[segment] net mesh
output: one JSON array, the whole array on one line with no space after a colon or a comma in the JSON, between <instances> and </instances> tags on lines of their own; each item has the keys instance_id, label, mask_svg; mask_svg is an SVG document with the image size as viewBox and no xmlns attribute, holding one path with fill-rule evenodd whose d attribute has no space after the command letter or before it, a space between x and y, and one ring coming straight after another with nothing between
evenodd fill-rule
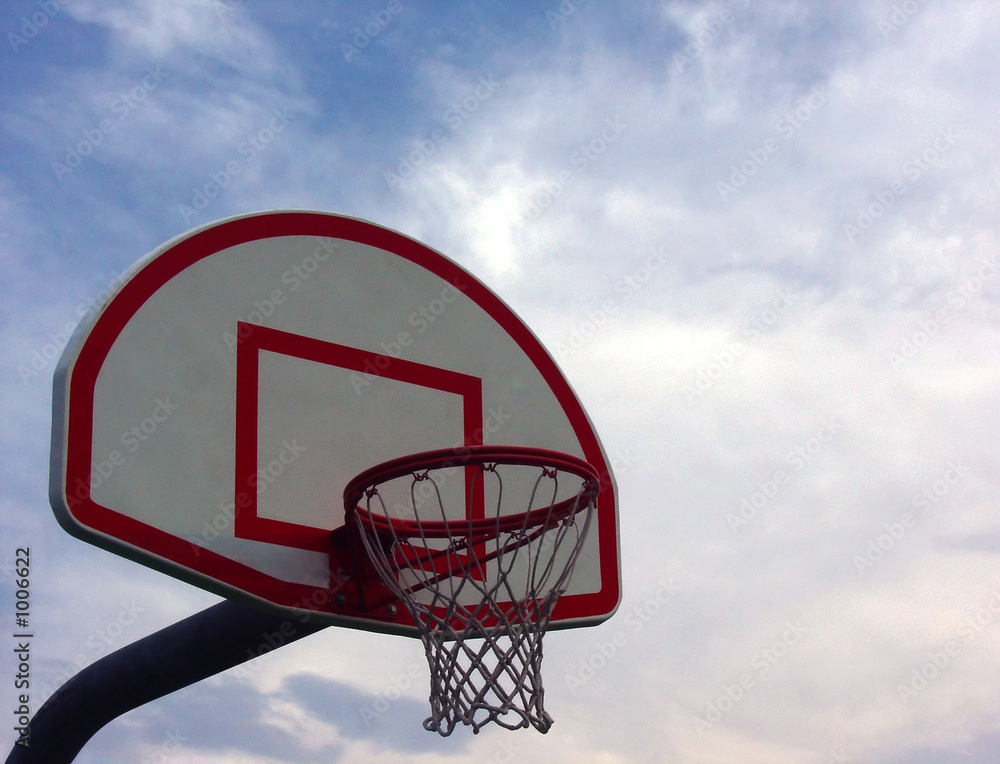
<instances>
[{"instance_id":1,"label":"net mesh","mask_svg":"<svg viewBox=\"0 0 1000 764\"><path fill-rule=\"evenodd\" d=\"M558 598L565 592L589 526L598 489L595 476L581 470L579 474L543 464L499 464L484 458L480 463L417 469L396 478L364 487L352 513L365 551L382 581L405 604L420 631L430 670L430 714L423 727L447 737L459 723L471 726L475 733L491 721L511 730L530 726L547 733L553 721L543 707L542 640ZM464 486L468 518L449 518L445 485L456 470L464 471ZM515 514L503 514L504 499L513 494L528 504Z\"/></svg>"}]
</instances>

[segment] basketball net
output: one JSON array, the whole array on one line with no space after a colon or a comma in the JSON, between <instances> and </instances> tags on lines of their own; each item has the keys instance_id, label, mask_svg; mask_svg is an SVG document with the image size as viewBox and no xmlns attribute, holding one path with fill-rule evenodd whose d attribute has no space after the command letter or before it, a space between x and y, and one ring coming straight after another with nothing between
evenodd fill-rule
<instances>
[{"instance_id":1,"label":"basketball net","mask_svg":"<svg viewBox=\"0 0 1000 764\"><path fill-rule=\"evenodd\" d=\"M597 474L589 464L570 456L532 449L475 447L463 450L459 460L453 451L422 454L367 471L353 481L345 492L349 523L354 522L366 553L382 581L405 604L421 635L430 670L430 714L423 727L447 737L460 722L477 731L492 721L510 730L532 726L544 734L553 722L545 710L541 670L542 640L559 597L565 592L589 527L599 489ZM441 487L457 470L464 475L469 507L481 507L464 519L449 518ZM527 511L503 514L504 479L527 492Z\"/></svg>"}]
</instances>

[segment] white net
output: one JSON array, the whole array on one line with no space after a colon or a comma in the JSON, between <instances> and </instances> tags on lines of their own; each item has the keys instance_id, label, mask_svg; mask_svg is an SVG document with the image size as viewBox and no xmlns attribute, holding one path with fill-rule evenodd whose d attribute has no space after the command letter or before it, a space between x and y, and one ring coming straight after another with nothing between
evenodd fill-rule
<instances>
[{"instance_id":1,"label":"white net","mask_svg":"<svg viewBox=\"0 0 1000 764\"><path fill-rule=\"evenodd\" d=\"M430 670L430 714L423 727L447 737L459 723L470 725L475 733L491 721L511 730L530 726L547 733L553 719L545 712L541 670L543 638L556 602L565 591L589 526L598 490L596 476L584 462L585 470L531 463L496 463L486 456L456 468L451 461L432 468L424 464L412 472L365 486L352 513L366 552L383 582L402 600L420 630ZM464 518L456 518L446 502L456 483L462 484ZM518 509L503 508L516 495Z\"/></svg>"}]
</instances>

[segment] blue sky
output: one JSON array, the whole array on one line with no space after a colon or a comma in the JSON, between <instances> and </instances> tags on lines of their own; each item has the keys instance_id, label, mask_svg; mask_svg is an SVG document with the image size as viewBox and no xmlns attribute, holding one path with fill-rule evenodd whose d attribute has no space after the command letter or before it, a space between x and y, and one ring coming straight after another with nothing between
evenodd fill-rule
<instances>
[{"instance_id":1,"label":"blue sky","mask_svg":"<svg viewBox=\"0 0 1000 764\"><path fill-rule=\"evenodd\" d=\"M8 1L0 11L0 202L2 525L3 601L14 602L14 549L32 549L33 677L46 683L217 601L216 597L73 539L59 528L46 500L52 371L65 335L130 265L168 239L215 219L264 209L318 209L370 219L428 243L489 283L536 331L577 389L610 452L629 455L619 475L625 595L618 615L599 627L549 635L545 649L546 705L556 721L549 735L492 730L440 740L420 728L426 706L425 667L417 641L332 629L136 711L100 732L80 762L544 761L549 762L995 762L1000 754L1000 511L1000 466L997 462L1000 155L997 144L1000 13L990 1L729 0L600 3L272 3L196 0ZM360 712L392 694L389 710L369 727ZM13 707L12 670L4 669L1 708Z\"/></svg>"}]
</instances>

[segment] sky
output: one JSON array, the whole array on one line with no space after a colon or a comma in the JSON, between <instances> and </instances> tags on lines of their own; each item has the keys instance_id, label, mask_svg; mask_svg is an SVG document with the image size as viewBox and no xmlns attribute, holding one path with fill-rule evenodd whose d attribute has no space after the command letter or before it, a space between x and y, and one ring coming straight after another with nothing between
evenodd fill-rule
<instances>
[{"instance_id":1,"label":"sky","mask_svg":"<svg viewBox=\"0 0 1000 764\"><path fill-rule=\"evenodd\" d=\"M426 663L417 640L332 628L133 711L96 734L78 762L531 762L990 763L1000 760L1000 478L996 454L1000 309L1000 148L997 144L1000 8L985 0L745 0L499 3L264 3L251 0L7 0L0 11L0 240L1 560L5 632L13 626L18 548L30 548L32 711L49 688L113 650L220 601L216 596L70 537L58 526L47 500L52 372L69 334L142 256L184 231L233 215L267 209L314 209L354 216L396 229L448 255L493 288L526 321L560 364L618 464L623 595L619 612L600 626L548 634L543 669L551 732L487 730L441 739L421 728L427 705ZM14 638L4 636L0 744L14 743Z\"/></svg>"}]
</instances>

